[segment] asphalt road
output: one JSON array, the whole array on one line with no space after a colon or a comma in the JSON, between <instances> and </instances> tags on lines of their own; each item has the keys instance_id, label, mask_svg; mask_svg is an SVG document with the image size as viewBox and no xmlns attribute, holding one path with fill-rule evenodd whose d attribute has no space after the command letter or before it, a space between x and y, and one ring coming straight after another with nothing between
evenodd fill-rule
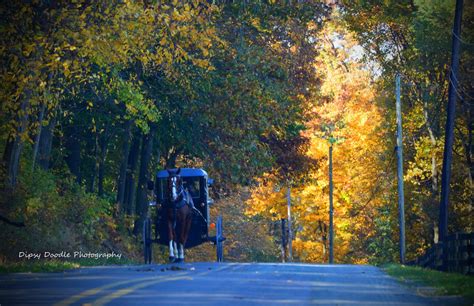
<instances>
[{"instance_id":1,"label":"asphalt road","mask_svg":"<svg viewBox=\"0 0 474 306\"><path fill-rule=\"evenodd\" d=\"M457 305L462 302L457 298L425 297L416 290L405 287L379 269L372 266L350 265L268 264L242 263L186 263L178 265L115 266L85 268L61 273L25 273L0 275L0 306L13 305L174 305L253 305L257 304L274 305L290 304L295 305L324 304L329 305Z\"/></svg>"}]
</instances>

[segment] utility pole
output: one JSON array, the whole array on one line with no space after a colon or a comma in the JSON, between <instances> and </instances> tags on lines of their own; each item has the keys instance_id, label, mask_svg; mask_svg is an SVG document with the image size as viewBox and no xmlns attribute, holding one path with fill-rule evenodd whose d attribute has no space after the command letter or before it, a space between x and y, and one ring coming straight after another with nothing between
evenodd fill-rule
<instances>
[{"instance_id":1,"label":"utility pole","mask_svg":"<svg viewBox=\"0 0 474 306\"><path fill-rule=\"evenodd\" d=\"M333 216L333 170L332 159L333 145L334 144L330 143L329 150L329 264L333 264L334 262L334 237Z\"/></svg>"},{"instance_id":2,"label":"utility pole","mask_svg":"<svg viewBox=\"0 0 474 306\"><path fill-rule=\"evenodd\" d=\"M288 218L288 262L292 262L292 229L291 210L291 188L288 182L287 193L287 198Z\"/></svg>"},{"instance_id":3,"label":"utility pole","mask_svg":"<svg viewBox=\"0 0 474 306\"><path fill-rule=\"evenodd\" d=\"M282 263L285 263L286 257L286 234L285 219L281 219L281 247Z\"/></svg>"},{"instance_id":4,"label":"utility pole","mask_svg":"<svg viewBox=\"0 0 474 306\"><path fill-rule=\"evenodd\" d=\"M397 73L396 78L396 99L397 133L397 159L398 193L399 219L399 232L400 254L400 263L403 264L405 263L405 227L404 204L404 192L403 169L403 153L402 130L401 101L400 95L400 74Z\"/></svg>"},{"instance_id":5,"label":"utility pole","mask_svg":"<svg viewBox=\"0 0 474 306\"><path fill-rule=\"evenodd\" d=\"M463 0L457 0L453 29L452 46L452 52L451 67L449 77L447 116L445 132L445 137L442 174L440 207L439 218L439 237L442 242L448 234L448 230L447 226L448 222L448 212L450 184L452 157L452 150L454 138L454 132L456 100L456 88L458 85L459 55L462 16Z\"/></svg>"}]
</instances>

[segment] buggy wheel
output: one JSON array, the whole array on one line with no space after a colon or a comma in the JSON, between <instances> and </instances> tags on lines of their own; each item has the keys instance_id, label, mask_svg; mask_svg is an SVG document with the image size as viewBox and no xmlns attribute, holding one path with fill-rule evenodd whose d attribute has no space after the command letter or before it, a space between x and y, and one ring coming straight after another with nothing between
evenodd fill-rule
<instances>
[{"instance_id":1,"label":"buggy wheel","mask_svg":"<svg viewBox=\"0 0 474 306\"><path fill-rule=\"evenodd\" d=\"M225 238L223 236L222 220L222 216L220 216L217 218L216 227L216 258L217 262L223 262L223 242Z\"/></svg>"},{"instance_id":2,"label":"buggy wheel","mask_svg":"<svg viewBox=\"0 0 474 306\"><path fill-rule=\"evenodd\" d=\"M151 264L152 258L152 240L151 235L152 223L150 218L146 218L143 224L143 235L144 255L144 260L145 264Z\"/></svg>"}]
</instances>

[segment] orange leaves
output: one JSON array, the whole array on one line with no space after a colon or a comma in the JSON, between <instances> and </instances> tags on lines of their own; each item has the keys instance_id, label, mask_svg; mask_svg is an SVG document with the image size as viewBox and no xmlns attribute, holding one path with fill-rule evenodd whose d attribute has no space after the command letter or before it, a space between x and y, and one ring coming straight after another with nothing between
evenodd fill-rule
<instances>
[{"instance_id":1,"label":"orange leaves","mask_svg":"<svg viewBox=\"0 0 474 306\"><path fill-rule=\"evenodd\" d=\"M383 171L379 157L385 149L380 131L383 115L382 110L375 103L375 90L371 85L371 75L358 62L351 59L352 47L357 44L344 29L329 25L324 31L323 35L330 38L321 40L321 52L317 60L317 70L322 81L320 91L316 93L324 103L315 104L308 113L307 128L303 134L310 139L310 146L305 154L319 161L319 167L311 172L305 184L292 188L292 207L293 221L299 228L293 242L294 250L301 260L318 262L326 261L328 256L329 180L328 154L330 143L333 144L333 164L335 237L335 255L338 262L354 261L365 262L366 257L348 258L348 254L353 252L359 242L355 237L370 236L374 229L372 224L367 224L367 219L382 202L379 185L381 181L379 176ZM259 214L275 220L279 218L286 218L286 203L284 191L277 188L280 184L272 174L266 174L252 191L247 210L250 215ZM337 44L333 41L337 36Z\"/></svg>"},{"instance_id":2,"label":"orange leaves","mask_svg":"<svg viewBox=\"0 0 474 306\"><path fill-rule=\"evenodd\" d=\"M277 184L275 175L269 174L265 174L262 178L258 179L258 186L252 190L251 198L245 203L247 204L246 215L252 216L261 214L270 219L275 220L279 220L285 217L286 213L286 207L285 192L283 188Z\"/></svg>"}]
</instances>

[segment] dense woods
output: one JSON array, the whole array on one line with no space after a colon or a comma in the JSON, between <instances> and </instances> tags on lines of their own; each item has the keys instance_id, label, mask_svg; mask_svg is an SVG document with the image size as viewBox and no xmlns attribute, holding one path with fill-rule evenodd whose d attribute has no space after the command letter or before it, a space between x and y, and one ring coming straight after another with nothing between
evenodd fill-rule
<instances>
[{"instance_id":1,"label":"dense woods","mask_svg":"<svg viewBox=\"0 0 474 306\"><path fill-rule=\"evenodd\" d=\"M408 258L414 258L439 239L437 231L452 27L455 1L422 0L408 1L280 1L72 1L3 1L0 10L0 79L1 85L0 145L3 155L1 162L0 231L0 263L17 259L18 251L72 250L76 248L119 250L131 258L139 257L141 225L148 212L147 184L157 170L178 167L203 167L215 180L213 214L222 213L229 229L226 253L231 260L278 260L281 235L280 222L287 217L286 189L290 186L293 209L293 249L295 260L310 262L328 261L328 149L333 146L335 242L335 262L385 262L398 260L398 229L395 148L395 73L402 74L405 184ZM473 83L474 4L464 4L459 82L449 223L449 232L473 232L473 219ZM209 245L192 252L195 259L210 260Z\"/></svg>"}]
</instances>

